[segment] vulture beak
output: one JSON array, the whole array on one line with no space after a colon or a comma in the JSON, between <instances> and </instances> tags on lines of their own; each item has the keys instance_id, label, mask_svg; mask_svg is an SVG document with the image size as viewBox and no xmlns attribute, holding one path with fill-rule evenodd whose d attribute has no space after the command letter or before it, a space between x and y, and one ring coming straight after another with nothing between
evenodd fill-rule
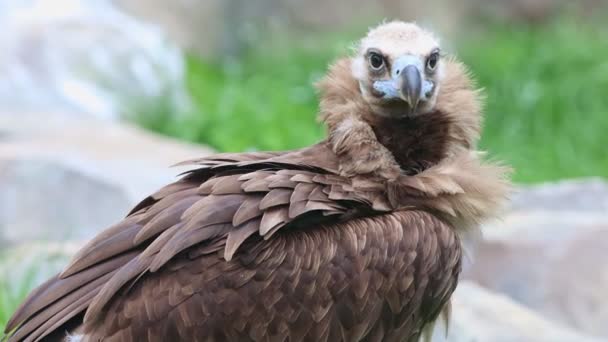
<instances>
[{"instance_id":1,"label":"vulture beak","mask_svg":"<svg viewBox=\"0 0 608 342\"><path fill-rule=\"evenodd\" d=\"M419 58L412 55L404 55L394 61L389 79L376 81L373 85L374 89L386 100L398 100L405 101L409 106L412 112L415 112L420 102L427 100L427 95L434 87L433 81L425 79L421 71L424 67L424 62Z\"/></svg>"},{"instance_id":2,"label":"vulture beak","mask_svg":"<svg viewBox=\"0 0 608 342\"><path fill-rule=\"evenodd\" d=\"M417 66L413 65L408 65L397 73L401 76L401 87L400 92L401 98L409 104L411 109L416 111L420 99L422 88L422 83L421 74Z\"/></svg>"}]
</instances>

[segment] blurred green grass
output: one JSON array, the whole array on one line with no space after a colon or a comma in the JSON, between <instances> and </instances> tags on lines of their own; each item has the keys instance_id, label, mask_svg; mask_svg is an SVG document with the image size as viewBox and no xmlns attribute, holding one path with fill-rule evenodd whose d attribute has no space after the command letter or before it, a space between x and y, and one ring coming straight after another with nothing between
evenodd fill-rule
<instances>
[{"instance_id":1,"label":"blurred green grass","mask_svg":"<svg viewBox=\"0 0 608 342\"><path fill-rule=\"evenodd\" d=\"M7 322L20 303L24 300L28 293L34 288L36 283L33 281L34 275L31 271L25 275L16 279L11 277L10 279L8 273L5 278L0 278L0 340L2 340L2 336Z\"/></svg>"},{"instance_id":2,"label":"blurred green grass","mask_svg":"<svg viewBox=\"0 0 608 342\"><path fill-rule=\"evenodd\" d=\"M608 176L608 159L605 151L608 141L604 134L608 127L608 41L604 38L607 32L594 22L585 23L565 17L541 26L511 25L493 25L454 44L461 59L468 64L487 94L486 121L481 147L489 151L491 155L514 166L516 182L535 182L586 176ZM187 88L193 100L196 111L180 115L172 115L164 108L148 111L135 119L143 126L165 134L210 145L220 151L277 150L301 147L322 139L324 130L316 123L317 99L313 84L326 70L328 63L348 51L346 44L362 33L325 37L313 44L290 43L256 49L237 61L218 63L209 63L192 56L187 57Z\"/></svg>"},{"instance_id":3,"label":"blurred green grass","mask_svg":"<svg viewBox=\"0 0 608 342\"><path fill-rule=\"evenodd\" d=\"M488 95L485 126L481 146L499 158L505 160L515 167L515 180L522 182L535 182L575 177L608 176L607 138L608 121L608 60L604 57L608 52L608 42L605 38L607 31L601 26L564 19L541 28L527 27L494 30L475 41L467 41L459 52L462 58L471 68Z\"/></svg>"},{"instance_id":4,"label":"blurred green grass","mask_svg":"<svg viewBox=\"0 0 608 342\"><path fill-rule=\"evenodd\" d=\"M3 333L6 324L18 306L25 298L31 290L54 275L64 267L77 248L77 244L61 244L45 242L30 242L16 246L0 248L0 341L2 341Z\"/></svg>"}]
</instances>

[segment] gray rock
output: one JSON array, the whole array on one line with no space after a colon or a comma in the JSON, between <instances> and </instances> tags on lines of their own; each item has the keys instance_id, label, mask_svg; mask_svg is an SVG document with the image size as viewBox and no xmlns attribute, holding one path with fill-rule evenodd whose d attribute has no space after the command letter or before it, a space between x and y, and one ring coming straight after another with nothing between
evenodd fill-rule
<instances>
[{"instance_id":1,"label":"gray rock","mask_svg":"<svg viewBox=\"0 0 608 342\"><path fill-rule=\"evenodd\" d=\"M437 323L433 336L433 342L449 341L454 342L471 342L475 341L484 342L488 341L499 342L600 342L600 339L584 335L562 325L549 321L531 310L514 302L506 296L491 292L471 282L462 281L455 292L453 298L453 310L447 338L445 336L445 329L441 322Z\"/></svg>"},{"instance_id":2,"label":"gray rock","mask_svg":"<svg viewBox=\"0 0 608 342\"><path fill-rule=\"evenodd\" d=\"M475 257L475 263L464 272L466 278L477 282L487 288L506 295L521 304L556 322L598 337L608 338L608 297L605 292L608 287L608 265L604 262L608 248L608 223L605 212L608 207L608 184L596 179L570 181L536 186L520 191L514 200L513 209L502 222L491 225L484 230L485 240L479 247Z\"/></svg>"},{"instance_id":3,"label":"gray rock","mask_svg":"<svg viewBox=\"0 0 608 342\"><path fill-rule=\"evenodd\" d=\"M0 125L4 130L4 139L0 147L0 241L4 240L4 244L43 239L62 241L66 239L87 239L124 216L134 204L162 186L176 179L175 175L184 170L169 168L177 162L209 154L210 150L204 147L174 141L125 124L71 119L47 120L44 126L39 126L39 115L4 116L0 115Z\"/></svg>"},{"instance_id":4,"label":"gray rock","mask_svg":"<svg viewBox=\"0 0 608 342\"><path fill-rule=\"evenodd\" d=\"M488 288L501 293L555 321L597 336L608 337L608 309L608 297L605 292L608 287L608 266L604 262L608 248L608 225L594 226L578 224L570 226L569 234L562 234L556 229L559 238L538 239L507 241L488 241L482 244L477 252L475 265L466 273L466 278L473 280ZM544 235L550 235L549 227Z\"/></svg>"},{"instance_id":5,"label":"gray rock","mask_svg":"<svg viewBox=\"0 0 608 342\"><path fill-rule=\"evenodd\" d=\"M0 160L0 224L5 227L2 238L7 241L18 242L43 239L44 240L85 239L91 238L101 227L108 226L120 219L132 204L124 189L119 186L93 176L61 161L21 159Z\"/></svg>"},{"instance_id":6,"label":"gray rock","mask_svg":"<svg viewBox=\"0 0 608 342\"><path fill-rule=\"evenodd\" d=\"M571 211L573 210L586 212L591 211L604 211L608 210L608 182L598 178L596 179L581 179L561 181L556 183L549 183L520 188L514 195L512 199L512 210L517 211L544 210Z\"/></svg>"},{"instance_id":7,"label":"gray rock","mask_svg":"<svg viewBox=\"0 0 608 342\"><path fill-rule=\"evenodd\" d=\"M175 112L187 110L189 101L184 88L184 64L182 54L158 27L140 21L126 14L110 0L50 2L45 0L25 1L0 1L0 29L3 33L0 37L0 87L1 109L11 109L16 116L23 111L32 110L44 114L40 119L45 120L49 115L63 113L81 117L85 116L112 119L125 112L140 109L132 106L136 103L151 106L164 104Z\"/></svg>"}]
</instances>

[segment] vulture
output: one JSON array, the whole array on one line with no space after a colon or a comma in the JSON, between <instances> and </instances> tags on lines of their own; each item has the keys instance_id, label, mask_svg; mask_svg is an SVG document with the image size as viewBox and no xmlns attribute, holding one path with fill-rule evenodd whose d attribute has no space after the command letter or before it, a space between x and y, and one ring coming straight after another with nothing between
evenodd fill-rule
<instances>
[{"instance_id":1,"label":"vulture","mask_svg":"<svg viewBox=\"0 0 608 342\"><path fill-rule=\"evenodd\" d=\"M64 270L35 289L10 318L5 331L8 341L416 341L428 332L436 320L449 315L450 298L457 284L465 251L465 239L478 233L480 223L497 215L509 191L509 168L489 160L476 148L481 126L481 96L463 63L443 52L435 35L413 23L393 21L372 28L347 57L337 60L318 84L320 101L319 118L327 126L328 136L317 144L297 150L273 152L223 153L181 163L192 167L182 177L144 199L121 221L101 232L78 252Z\"/></svg>"}]
</instances>

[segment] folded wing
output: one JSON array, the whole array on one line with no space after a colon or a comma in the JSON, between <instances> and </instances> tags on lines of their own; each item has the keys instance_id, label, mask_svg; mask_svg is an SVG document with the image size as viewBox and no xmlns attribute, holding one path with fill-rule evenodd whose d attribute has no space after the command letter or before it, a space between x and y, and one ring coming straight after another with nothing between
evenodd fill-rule
<instances>
[{"instance_id":1,"label":"folded wing","mask_svg":"<svg viewBox=\"0 0 608 342\"><path fill-rule=\"evenodd\" d=\"M120 289L132 285L146 272L156 272L178 254L185 253L194 258L204 254L219 253L229 261L247 239L267 239L280 230L301 229L315 223L330 223L392 210L381 187L373 182L351 180L337 175L335 158L324 143L303 150L279 153L222 154L190 162L201 167L185 174L182 179L163 188L137 205L124 220L105 230L80 250L65 270L36 289L20 307L8 323L6 332L14 332L8 341L38 341L62 326L71 319L86 312L85 321L94 320Z\"/></svg>"}]
</instances>

